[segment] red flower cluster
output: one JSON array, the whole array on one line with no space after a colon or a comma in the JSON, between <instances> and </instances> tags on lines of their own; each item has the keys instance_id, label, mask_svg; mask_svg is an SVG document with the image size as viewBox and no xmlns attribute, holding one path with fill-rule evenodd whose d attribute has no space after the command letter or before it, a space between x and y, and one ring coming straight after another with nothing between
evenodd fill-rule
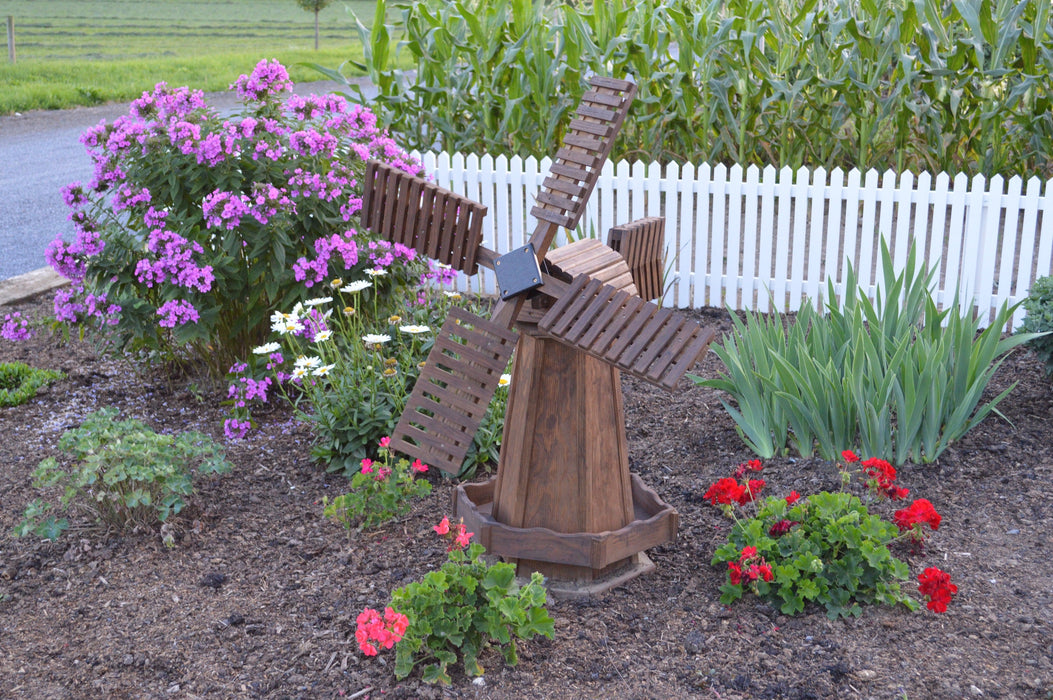
<instances>
[{"instance_id":1,"label":"red flower cluster","mask_svg":"<svg viewBox=\"0 0 1053 700\"><path fill-rule=\"evenodd\" d=\"M917 538L920 538L920 528L916 529L915 525L928 524L934 531L938 529L942 519L933 506L927 499L916 499L909 507L894 512L894 521L901 531L916 530Z\"/></svg>"},{"instance_id":2,"label":"red flower cluster","mask_svg":"<svg viewBox=\"0 0 1053 700\"><path fill-rule=\"evenodd\" d=\"M452 541L447 551L452 550L455 546L459 549L464 549L468 547L471 537L475 534L466 531L466 526L461 522L454 527L455 531L452 537ZM451 534L451 526L449 522L448 517L444 517L440 523L432 528L437 534L445 536Z\"/></svg>"},{"instance_id":3,"label":"red flower cluster","mask_svg":"<svg viewBox=\"0 0 1053 700\"><path fill-rule=\"evenodd\" d=\"M935 567L927 567L919 577L919 592L928 598L927 607L937 613L945 612L951 600L951 596L957 593L957 586L950 582L950 575Z\"/></svg>"},{"instance_id":4,"label":"red flower cluster","mask_svg":"<svg viewBox=\"0 0 1053 700\"><path fill-rule=\"evenodd\" d=\"M389 649L402 639L408 627L408 618L404 615L396 612L390 607L386 608L383 617L376 611L367 606L357 618L357 627L355 637L361 651L368 656L377 656L379 647Z\"/></svg>"},{"instance_id":5,"label":"red flower cluster","mask_svg":"<svg viewBox=\"0 0 1053 700\"><path fill-rule=\"evenodd\" d=\"M774 577L772 568L762 557L758 557L756 548L751 546L743 547L739 562L728 562L730 582L734 586L742 583L744 576L749 583L760 578L767 582L771 582Z\"/></svg>"},{"instance_id":6,"label":"red flower cluster","mask_svg":"<svg viewBox=\"0 0 1053 700\"><path fill-rule=\"evenodd\" d=\"M703 497L708 500L714 505L721 505L735 503L742 505L756 500L765 485L765 481L760 479L751 479L744 483L739 483L735 478L726 477L711 485Z\"/></svg>"},{"instance_id":7,"label":"red flower cluster","mask_svg":"<svg viewBox=\"0 0 1053 700\"><path fill-rule=\"evenodd\" d=\"M795 525L799 524L800 522L783 519L775 523L769 530L768 534L772 537L778 537L788 532Z\"/></svg>"},{"instance_id":8,"label":"red flower cluster","mask_svg":"<svg viewBox=\"0 0 1053 700\"><path fill-rule=\"evenodd\" d=\"M754 459L747 462L739 464L734 474L735 478L739 479L743 478L747 471L747 470L757 472L761 471L764 467L759 459Z\"/></svg>"},{"instance_id":9,"label":"red flower cluster","mask_svg":"<svg viewBox=\"0 0 1053 700\"><path fill-rule=\"evenodd\" d=\"M862 470L871 480L867 483L880 495L885 496L892 500L905 498L909 494L909 490L895 485L896 470L888 461L872 457L862 462Z\"/></svg>"}]
</instances>

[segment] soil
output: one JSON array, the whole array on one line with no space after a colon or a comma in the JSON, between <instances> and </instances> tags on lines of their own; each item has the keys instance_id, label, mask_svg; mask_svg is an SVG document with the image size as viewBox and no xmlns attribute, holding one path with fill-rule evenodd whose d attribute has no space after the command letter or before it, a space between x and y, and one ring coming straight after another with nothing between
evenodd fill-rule
<instances>
[{"instance_id":1,"label":"soil","mask_svg":"<svg viewBox=\"0 0 1053 700\"><path fill-rule=\"evenodd\" d=\"M519 666L507 668L496 653L484 655L482 680L456 673L450 688L426 686L417 674L396 682L391 651L369 659L357 652L354 619L364 606L383 608L392 589L418 579L445 560L445 551L429 528L448 512L453 482L435 478L433 492L406 515L374 531L350 534L322 516L320 500L346 490L346 479L328 474L308 458L311 434L282 408L263 416L260 429L227 449L234 473L200 485L191 506L173 522L175 545L166 549L158 532L104 533L84 519L56 543L9 535L27 502L38 496L29 476L39 460L56 453L57 438L97 407L113 405L163 431L199 430L221 438L222 392L137 371L133 365L99 356L89 342L61 342L44 330L27 342L0 341L0 359L60 370L68 375L25 405L0 410L3 464L0 474L0 697L53 698L107 697L432 698L1053 698L1053 591L1050 564L1053 517L1053 389L1032 352L1023 349L1010 356L989 387L988 398L1018 380L999 417L990 416L931 465L904 465L899 482L933 503L944 520L921 554L896 545L914 575L932 564L950 572L960 590L946 613L869 606L859 618L830 621L819 608L791 618L750 596L727 608L718 601L724 572L708 563L729 529L721 513L701 498L708 485L750 457L715 393L685 381L672 395L626 377L624 386L631 468L681 514L677 541L648 551L657 570L589 600L550 601L556 637L521 643ZM809 493L837 486L834 466L821 460L786 457L768 461L764 474L773 493ZM50 302L39 299L0 309L44 317ZM703 308L701 320L728 329L725 313ZM714 377L720 365L710 352L694 370Z\"/></svg>"}]
</instances>

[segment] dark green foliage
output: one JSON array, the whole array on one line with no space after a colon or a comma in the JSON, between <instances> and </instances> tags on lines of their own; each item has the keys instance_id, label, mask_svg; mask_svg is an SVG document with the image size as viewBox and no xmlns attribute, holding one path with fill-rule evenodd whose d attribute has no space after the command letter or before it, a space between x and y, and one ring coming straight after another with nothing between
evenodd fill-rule
<instances>
[{"instance_id":1,"label":"dark green foliage","mask_svg":"<svg viewBox=\"0 0 1053 700\"><path fill-rule=\"evenodd\" d=\"M60 372L34 368L19 362L12 363L0 363L0 407L7 407L19 405L34 397L40 388L65 376Z\"/></svg>"},{"instance_id":2,"label":"dark green foliage","mask_svg":"<svg viewBox=\"0 0 1053 700\"><path fill-rule=\"evenodd\" d=\"M1029 341L1028 346L1035 351L1044 364L1046 375L1053 377L1053 276L1041 277L1031 286L1028 296L1023 303L1027 315L1021 328L1023 332L1044 334Z\"/></svg>"}]
</instances>

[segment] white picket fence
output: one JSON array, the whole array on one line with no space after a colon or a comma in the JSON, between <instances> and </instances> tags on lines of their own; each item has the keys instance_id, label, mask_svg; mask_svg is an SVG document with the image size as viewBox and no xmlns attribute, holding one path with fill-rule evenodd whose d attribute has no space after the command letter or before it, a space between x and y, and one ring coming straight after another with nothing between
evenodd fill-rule
<instances>
[{"instance_id":1,"label":"white picket fence","mask_svg":"<svg viewBox=\"0 0 1053 700\"><path fill-rule=\"evenodd\" d=\"M669 287L663 304L685 308L706 306L767 311L772 300L783 311L793 311L805 302L822 303L831 277L838 297L843 296L847 260L851 262L860 284L873 296L881 276L879 235L888 242L897 270L903 269L910 246L916 246L921 260L937 270L933 291L939 305L950 304L958 288L963 309L974 306L985 324L1002 303L1023 300L1035 278L1050 274L1053 266L1053 181L993 178L902 173L816 170L684 165L606 163L576 236L605 237L610 227L646 216L665 216ZM525 244L536 223L528 213L550 163L548 159L419 153L426 171L441 185L487 205L484 238L488 246L503 253ZM494 277L486 270L475 278L459 280L461 289L494 293ZM1023 309L1014 315L1014 325L1020 325Z\"/></svg>"}]
</instances>

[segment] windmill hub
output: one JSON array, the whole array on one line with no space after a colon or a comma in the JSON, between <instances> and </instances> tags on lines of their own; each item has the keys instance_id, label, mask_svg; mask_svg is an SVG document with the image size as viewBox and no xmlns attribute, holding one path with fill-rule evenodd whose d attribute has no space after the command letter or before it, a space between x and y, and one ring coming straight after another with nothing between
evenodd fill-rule
<instances>
[{"instance_id":1,"label":"windmill hub","mask_svg":"<svg viewBox=\"0 0 1053 700\"><path fill-rule=\"evenodd\" d=\"M501 299L508 300L522 293L539 287L543 284L541 270L533 244L529 242L525 245L515 249L497 258L493 264Z\"/></svg>"}]
</instances>

